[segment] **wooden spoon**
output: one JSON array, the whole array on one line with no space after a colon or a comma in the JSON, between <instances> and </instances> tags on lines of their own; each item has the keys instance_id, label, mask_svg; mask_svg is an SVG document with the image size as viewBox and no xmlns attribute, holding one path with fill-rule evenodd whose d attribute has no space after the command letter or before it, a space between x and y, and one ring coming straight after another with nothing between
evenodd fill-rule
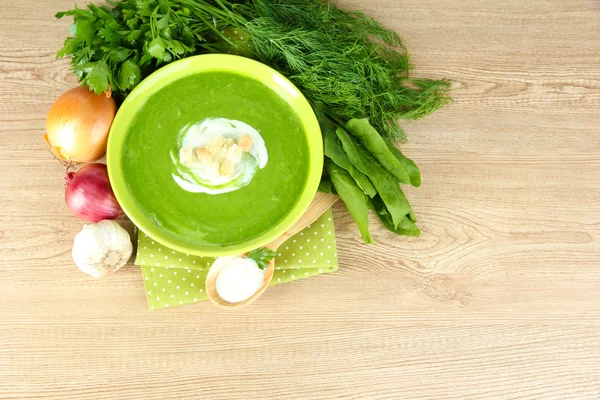
<instances>
[{"instance_id":1,"label":"wooden spoon","mask_svg":"<svg viewBox=\"0 0 600 400\"><path fill-rule=\"evenodd\" d=\"M217 277L227 263L216 260L211 267L206 277L206 292L210 301L215 305L224 309L232 309L244 307L257 299L267 288L273 276L275 268L275 259L273 258L266 269L263 283L260 289L249 298L243 301L234 303L229 302L221 298L216 289L216 283ZM275 251L288 239L305 228L316 220L338 200L338 196L318 192L315 197L301 218L287 231L282 235L266 246L270 250ZM242 257L245 255L233 256L235 257Z\"/></svg>"}]
</instances>

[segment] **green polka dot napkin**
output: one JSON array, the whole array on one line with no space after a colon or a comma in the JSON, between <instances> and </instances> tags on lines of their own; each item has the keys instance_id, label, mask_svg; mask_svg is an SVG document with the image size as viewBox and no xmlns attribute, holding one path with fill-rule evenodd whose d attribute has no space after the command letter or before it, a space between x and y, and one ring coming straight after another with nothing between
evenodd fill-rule
<instances>
[{"instance_id":1,"label":"green polka dot napkin","mask_svg":"<svg viewBox=\"0 0 600 400\"><path fill-rule=\"evenodd\" d=\"M141 266L149 305L152 310L192 303L207 300L205 289L205 277L215 258L189 255L172 250L156 242L142 232L138 231L138 246L135 264ZM281 245L276 260L276 268L271 285L279 284L337 270L338 266L332 212L329 210L316 221Z\"/></svg>"}]
</instances>

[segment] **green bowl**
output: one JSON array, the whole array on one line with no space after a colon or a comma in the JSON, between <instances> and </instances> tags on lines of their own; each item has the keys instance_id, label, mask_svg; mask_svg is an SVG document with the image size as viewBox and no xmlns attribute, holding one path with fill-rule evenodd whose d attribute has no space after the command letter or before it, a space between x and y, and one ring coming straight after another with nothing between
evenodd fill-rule
<instances>
[{"instance_id":1,"label":"green bowl","mask_svg":"<svg viewBox=\"0 0 600 400\"><path fill-rule=\"evenodd\" d=\"M219 54L193 56L174 62L160 69L145 79L133 90L120 107L111 127L107 149L107 162L109 177L115 196L126 214L139 229L158 242L174 250L191 254L211 257L240 254L266 245L287 231L303 214L313 199L318 187L323 167L323 143L319 125L312 108L300 91L286 78L271 68L254 60L238 56ZM303 126L310 156L306 184L295 204L284 217L260 234L244 241L231 244L216 245L198 244L187 242L157 225L149 216L148 212L140 208L131 192L123 172L122 163L125 151L125 139L136 114L150 96L176 80L195 74L206 72L231 72L251 78L264 84L289 105ZM166 210L150 210L159 213Z\"/></svg>"}]
</instances>

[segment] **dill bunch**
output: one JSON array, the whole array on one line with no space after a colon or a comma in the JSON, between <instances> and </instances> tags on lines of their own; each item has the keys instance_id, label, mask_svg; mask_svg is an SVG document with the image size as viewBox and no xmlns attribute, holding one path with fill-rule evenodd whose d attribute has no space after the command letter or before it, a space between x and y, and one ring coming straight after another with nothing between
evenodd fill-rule
<instances>
[{"instance_id":1,"label":"dill bunch","mask_svg":"<svg viewBox=\"0 0 600 400\"><path fill-rule=\"evenodd\" d=\"M450 101L447 95L451 83L446 80L414 79L409 77L410 66L408 53L400 38L395 32L385 28L374 19L356 11L345 11L333 5L313 0L255 0L245 3L239 10L245 21L238 26L249 31L251 40L248 47L240 51L275 68L296 84L317 110L325 112L336 120L368 117L372 125L390 139L404 139L404 133L397 123L398 119L418 119L433 112ZM236 10L236 6L232 5L230 10Z\"/></svg>"}]
</instances>

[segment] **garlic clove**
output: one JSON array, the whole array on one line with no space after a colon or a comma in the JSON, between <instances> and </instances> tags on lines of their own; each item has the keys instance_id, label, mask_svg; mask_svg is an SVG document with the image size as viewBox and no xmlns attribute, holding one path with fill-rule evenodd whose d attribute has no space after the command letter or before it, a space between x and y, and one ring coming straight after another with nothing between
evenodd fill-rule
<instances>
[{"instance_id":1,"label":"garlic clove","mask_svg":"<svg viewBox=\"0 0 600 400\"><path fill-rule=\"evenodd\" d=\"M108 273L112 273L124 266L130 258L133 251L133 247L130 238L129 233L117 223L111 220L104 220L97 223L84 225L83 229L76 235L72 252L73 259L80 270L96 278L102 277Z\"/></svg>"}]
</instances>

